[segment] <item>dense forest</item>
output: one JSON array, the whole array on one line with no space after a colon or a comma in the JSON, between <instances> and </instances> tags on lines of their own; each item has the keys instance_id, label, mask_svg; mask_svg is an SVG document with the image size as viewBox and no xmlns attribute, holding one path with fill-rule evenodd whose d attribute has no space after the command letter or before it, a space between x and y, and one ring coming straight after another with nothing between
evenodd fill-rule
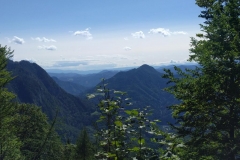
<instances>
[{"instance_id":1,"label":"dense forest","mask_svg":"<svg viewBox=\"0 0 240 160\"><path fill-rule=\"evenodd\" d=\"M148 82L137 86L136 90L127 94L124 89L128 87L124 81L116 76L110 81L121 81L123 86L112 86L108 80L103 79L96 90L88 94L87 98L97 103L96 108L84 106L81 101L73 96L69 96L59 88L59 96L62 101L55 99L53 91L45 98L43 94L40 99L48 104L52 101L54 105L63 105L63 110L52 110L44 106L37 106L38 102L20 103L17 96L8 90L7 85L16 78L7 69L7 64L13 55L13 51L6 46L0 46L0 160L36 160L40 159L53 160L92 160L96 159L109 160L155 160L159 159L172 160L233 160L240 159L240 58L240 0L196 0L196 4L204 10L198 15L206 21L200 25L202 32L191 38L189 60L200 64L193 69L181 69L175 66L175 73L167 68L162 76L169 85L165 90L174 96L176 101L168 99L175 104L169 103L168 107L174 119L169 125L171 129L164 130L160 125L162 117L155 116L151 117L153 113L162 111L143 103L144 107L137 107L132 98L149 99L157 104L157 97L162 95L148 95L139 98L138 93L154 89ZM76 132L77 140L73 141L69 138L63 139L62 132L57 129L59 118L71 117L62 121L70 127L74 126L80 130L70 129ZM88 116L84 109L89 110L96 117L96 121L91 127L79 125L82 121L87 121ZM133 70L127 73L143 74L141 72L151 72L158 77L154 70L145 65L139 70ZM69 97L69 102L63 102L65 96ZM24 96L24 89L19 91L19 95ZM154 77L148 77L150 81L156 81ZM50 112L47 117L44 111ZM68 104L72 100L77 103ZM46 73L38 72L39 76ZM130 80L135 79L129 74ZM78 102L82 110L79 111ZM69 104L73 107L65 107ZM39 85L41 82L36 81Z\"/></svg>"}]
</instances>

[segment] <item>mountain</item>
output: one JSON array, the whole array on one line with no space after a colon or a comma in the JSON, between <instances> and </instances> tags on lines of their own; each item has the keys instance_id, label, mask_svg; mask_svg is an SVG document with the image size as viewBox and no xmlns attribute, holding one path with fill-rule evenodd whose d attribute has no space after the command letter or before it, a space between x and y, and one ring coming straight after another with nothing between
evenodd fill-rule
<instances>
[{"instance_id":1,"label":"mountain","mask_svg":"<svg viewBox=\"0 0 240 160\"><path fill-rule=\"evenodd\" d=\"M66 136L77 136L73 134L78 134L79 129L84 125L90 125L91 123L90 113L94 111L91 107L87 106L78 98L72 95L67 93L60 87L57 84L47 73L47 72L35 63L31 63L27 61L23 61L17 62L9 61L7 68L12 74L12 75L16 77L12 80L8 86L9 90L13 92L17 95L17 101L24 103L30 103L35 104L41 107L42 111L47 114L50 119L53 119L56 112L58 111L58 116L64 125L59 126L64 129L59 131L67 135Z\"/></svg>"},{"instance_id":2,"label":"mountain","mask_svg":"<svg viewBox=\"0 0 240 160\"><path fill-rule=\"evenodd\" d=\"M53 74L57 73L62 74L79 74L83 75L92 74L98 73L102 71L101 69L93 70L82 70L84 71L80 70L69 70L53 69L45 69L48 73ZM106 70L117 71L124 71L129 70L135 68L133 67L123 67L119 68L109 68Z\"/></svg>"},{"instance_id":3,"label":"mountain","mask_svg":"<svg viewBox=\"0 0 240 160\"><path fill-rule=\"evenodd\" d=\"M176 74L177 73L174 69L174 65L171 65L167 66L161 66L155 69L161 73L165 73L164 69L170 69L172 73ZM194 69L198 66L199 68L199 65L198 64L194 65L175 65L183 71L185 71L186 67L188 69Z\"/></svg>"},{"instance_id":4,"label":"mountain","mask_svg":"<svg viewBox=\"0 0 240 160\"><path fill-rule=\"evenodd\" d=\"M63 81L59 79L56 77L52 77L53 80L63 89L68 93L72 94L73 95L77 96L84 92L84 91L88 89L89 88L79 85L79 84L67 81Z\"/></svg>"},{"instance_id":5,"label":"mountain","mask_svg":"<svg viewBox=\"0 0 240 160\"><path fill-rule=\"evenodd\" d=\"M127 97L132 98L133 106L132 108L142 108L147 106L151 106L154 111L153 118L157 118L161 120L163 125L168 123L166 122L173 122L172 118L171 113L166 107L173 104L178 103L178 102L172 95L163 90L167 85L167 80L161 77L164 75L160 73L152 67L147 65L142 65L141 67L124 72L119 72L114 76L106 80L107 85L109 89L113 89L123 91L128 93Z\"/></svg>"},{"instance_id":6,"label":"mountain","mask_svg":"<svg viewBox=\"0 0 240 160\"><path fill-rule=\"evenodd\" d=\"M115 75L115 74L119 72L120 71L111 71L105 70L98 73L84 75L76 74L70 73L72 74L66 73L49 73L49 75L53 77L57 77L59 80L63 81L70 82L83 86L87 88L90 88L95 86L99 83L100 83L102 78L108 79ZM60 86L62 87L61 83Z\"/></svg>"}]
</instances>

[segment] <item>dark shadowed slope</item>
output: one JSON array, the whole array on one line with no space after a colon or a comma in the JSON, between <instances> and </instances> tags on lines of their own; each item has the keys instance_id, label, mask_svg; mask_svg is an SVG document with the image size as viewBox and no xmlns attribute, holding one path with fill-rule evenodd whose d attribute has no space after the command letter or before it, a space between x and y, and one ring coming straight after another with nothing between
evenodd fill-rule
<instances>
[{"instance_id":1,"label":"dark shadowed slope","mask_svg":"<svg viewBox=\"0 0 240 160\"><path fill-rule=\"evenodd\" d=\"M17 62L9 61L7 68L11 72L13 76L16 76L15 79L11 81L8 87L13 92L17 95L17 100L24 103L32 103L37 105L41 107L43 112L47 114L51 120L57 111L59 111L59 117L65 125L63 127L64 132L70 132L72 133L76 131L84 125L88 125L91 121L90 118L90 114L92 111L92 109L84 105L81 100L74 96L65 92L62 88L60 88L52 78L39 66L37 64L26 61Z\"/></svg>"},{"instance_id":2,"label":"dark shadowed slope","mask_svg":"<svg viewBox=\"0 0 240 160\"><path fill-rule=\"evenodd\" d=\"M114 89L122 91L126 91L128 93L128 97L132 98L133 103L135 108L141 108L147 106L151 106L154 111L154 118L159 118L165 125L167 121L172 121L171 114L171 113L166 107L172 104L177 102L172 95L163 90L166 86L167 80L162 78L162 74L155 70L154 68L147 65L144 65L140 67L139 68L130 70L131 71L121 72L117 73L116 75L105 81L107 82L110 89Z\"/></svg>"},{"instance_id":3,"label":"dark shadowed slope","mask_svg":"<svg viewBox=\"0 0 240 160\"><path fill-rule=\"evenodd\" d=\"M79 85L79 84L68 81L63 81L59 79L56 77L52 77L53 80L63 89L68 93L72 94L73 95L78 96L86 90L89 88Z\"/></svg>"}]
</instances>

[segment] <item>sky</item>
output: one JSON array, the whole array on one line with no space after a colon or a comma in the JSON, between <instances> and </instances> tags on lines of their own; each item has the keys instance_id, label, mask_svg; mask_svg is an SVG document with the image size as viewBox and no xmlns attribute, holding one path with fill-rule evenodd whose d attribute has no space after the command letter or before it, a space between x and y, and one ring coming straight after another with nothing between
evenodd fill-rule
<instances>
[{"instance_id":1,"label":"sky","mask_svg":"<svg viewBox=\"0 0 240 160\"><path fill-rule=\"evenodd\" d=\"M82 70L96 70L126 67L139 66L146 64L157 66L175 63L185 63L189 56L190 41L190 37L195 37L196 33L200 32L200 24L203 20L198 17L200 13L201 9L196 5L194 0L183 0L185 1L174 0L74 0L0 0L1 7L0 14L1 25L0 26L0 42L1 46L7 46L14 50L14 61L26 60L36 63L45 69Z\"/></svg>"}]
</instances>

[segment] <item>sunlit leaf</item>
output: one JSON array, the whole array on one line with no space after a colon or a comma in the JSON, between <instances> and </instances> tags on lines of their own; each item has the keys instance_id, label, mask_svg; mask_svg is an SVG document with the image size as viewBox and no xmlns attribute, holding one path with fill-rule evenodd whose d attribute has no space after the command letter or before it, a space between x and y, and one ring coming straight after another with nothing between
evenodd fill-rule
<instances>
[{"instance_id":1,"label":"sunlit leaf","mask_svg":"<svg viewBox=\"0 0 240 160\"><path fill-rule=\"evenodd\" d=\"M88 94L87 97L89 99L91 99L95 97L95 95L93 94Z\"/></svg>"}]
</instances>

